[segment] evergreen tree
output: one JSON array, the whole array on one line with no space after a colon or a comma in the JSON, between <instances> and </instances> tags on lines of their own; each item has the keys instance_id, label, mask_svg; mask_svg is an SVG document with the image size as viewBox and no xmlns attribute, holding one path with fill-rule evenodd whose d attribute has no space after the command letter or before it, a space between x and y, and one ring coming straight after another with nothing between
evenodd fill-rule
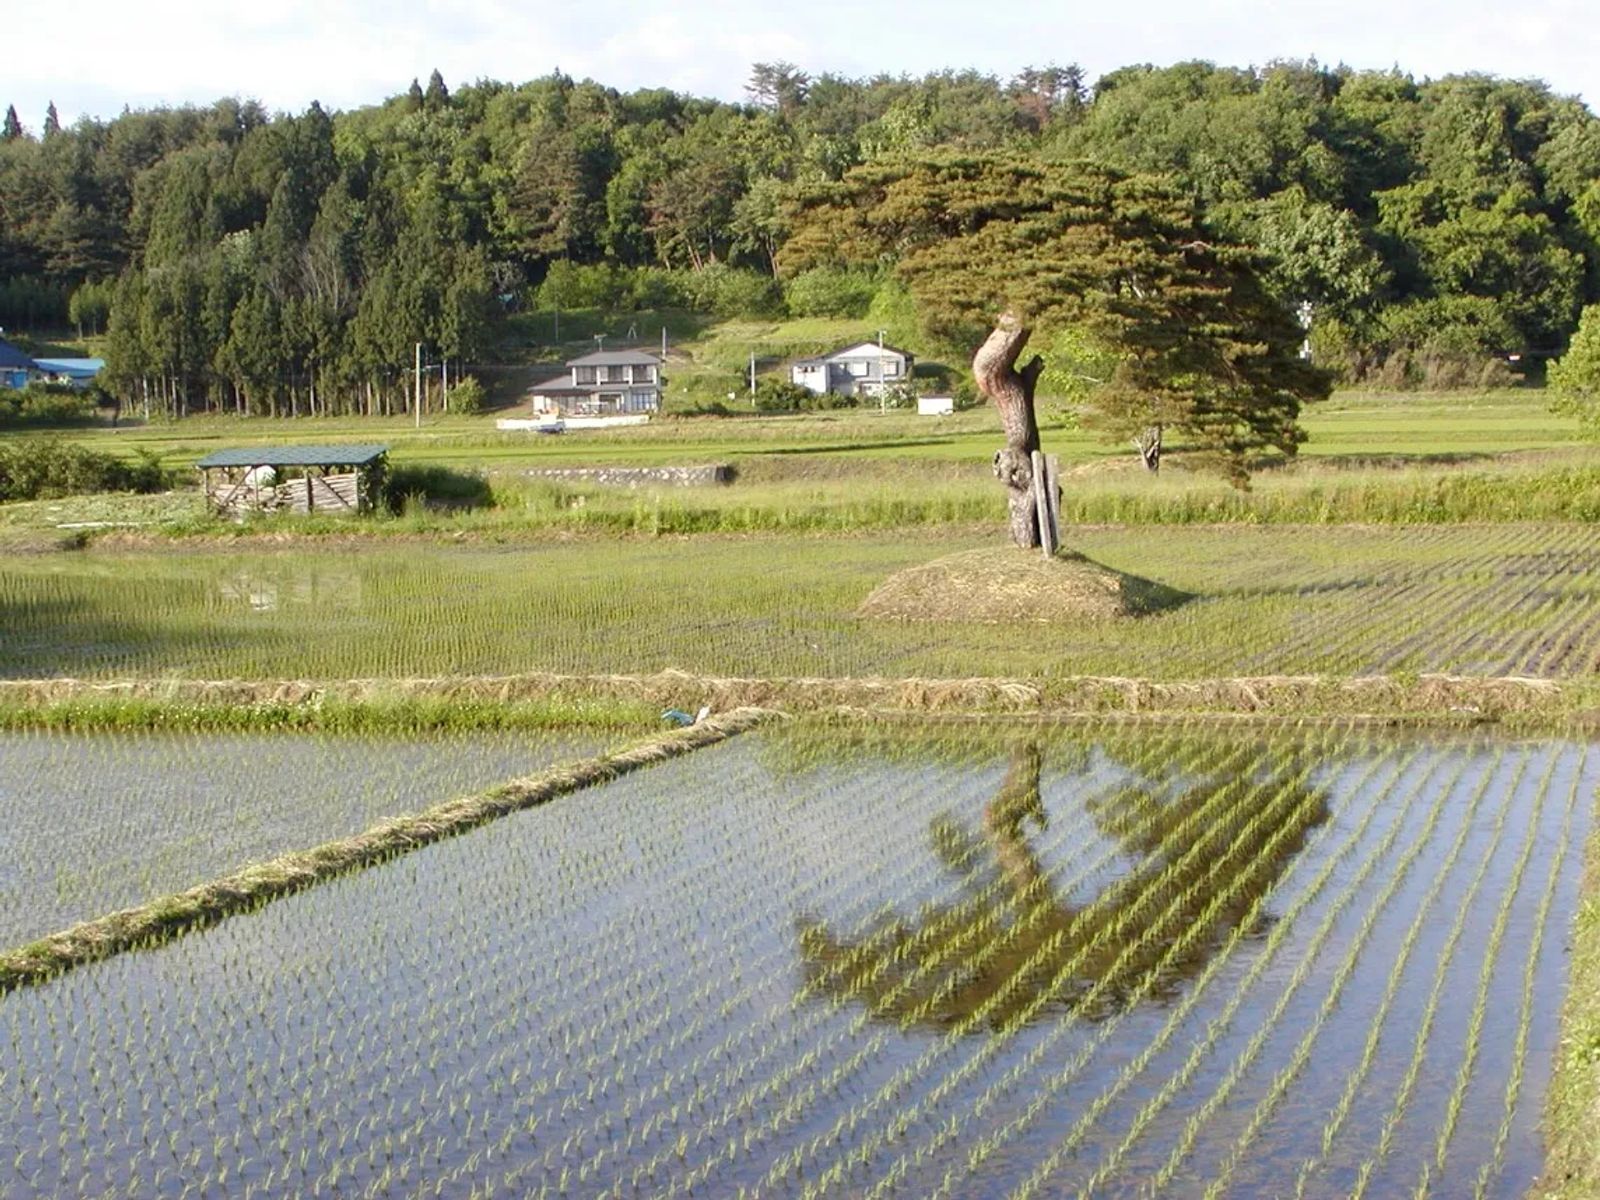
<instances>
[{"instance_id":1,"label":"evergreen tree","mask_svg":"<svg viewBox=\"0 0 1600 1200\"><path fill-rule=\"evenodd\" d=\"M1252 251L1205 236L1192 200L1170 182L1088 166L1052 165L1018 157L943 155L856 168L843 181L801 194L784 260L787 266L874 263L889 255L930 323L954 342L977 348L972 364L979 389L999 411L1008 444L995 457L995 472L1009 491L1012 539L1022 547L1039 544L1030 455L1040 448L1033 396L1045 363L1039 355L1017 365L1035 330L1083 327L1108 350L1115 366L1095 406L1109 432L1145 437L1146 461L1158 465L1162 430L1180 429L1205 458L1242 486L1253 455L1269 448L1291 455L1303 436L1296 422L1301 402L1326 396L1330 381L1298 357L1299 330L1258 278L1263 264Z\"/></svg>"},{"instance_id":2,"label":"evergreen tree","mask_svg":"<svg viewBox=\"0 0 1600 1200\"><path fill-rule=\"evenodd\" d=\"M432 72L424 96L424 106L426 110L431 112L441 110L449 103L449 93L440 71L436 68Z\"/></svg>"},{"instance_id":3,"label":"evergreen tree","mask_svg":"<svg viewBox=\"0 0 1600 1200\"><path fill-rule=\"evenodd\" d=\"M43 137L52 138L61 133L61 127L57 110L52 99L48 104L43 127Z\"/></svg>"},{"instance_id":4,"label":"evergreen tree","mask_svg":"<svg viewBox=\"0 0 1600 1200\"><path fill-rule=\"evenodd\" d=\"M23 135L23 130L14 105L8 105L5 114L3 128L0 132L0 140L8 142L20 139Z\"/></svg>"},{"instance_id":5,"label":"evergreen tree","mask_svg":"<svg viewBox=\"0 0 1600 1200\"><path fill-rule=\"evenodd\" d=\"M422 111L425 100L423 90L415 76L410 84L406 96L406 110L410 112Z\"/></svg>"}]
</instances>

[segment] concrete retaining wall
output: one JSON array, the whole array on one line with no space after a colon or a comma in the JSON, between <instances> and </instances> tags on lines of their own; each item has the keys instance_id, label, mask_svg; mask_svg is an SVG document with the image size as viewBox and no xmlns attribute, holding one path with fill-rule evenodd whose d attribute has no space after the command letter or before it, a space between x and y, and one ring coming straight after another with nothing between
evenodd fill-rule
<instances>
[{"instance_id":1,"label":"concrete retaining wall","mask_svg":"<svg viewBox=\"0 0 1600 1200\"><path fill-rule=\"evenodd\" d=\"M533 478L631 488L654 486L682 487L713 486L731 483L734 476L733 468L725 463L693 466L552 468L527 470L521 473Z\"/></svg>"}]
</instances>

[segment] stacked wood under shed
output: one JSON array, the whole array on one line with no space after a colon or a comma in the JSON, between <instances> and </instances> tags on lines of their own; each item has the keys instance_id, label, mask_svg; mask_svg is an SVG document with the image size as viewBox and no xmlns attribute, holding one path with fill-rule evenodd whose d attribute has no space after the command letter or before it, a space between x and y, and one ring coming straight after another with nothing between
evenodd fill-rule
<instances>
[{"instance_id":1,"label":"stacked wood under shed","mask_svg":"<svg viewBox=\"0 0 1600 1200\"><path fill-rule=\"evenodd\" d=\"M236 517L255 512L283 512L324 515L355 515L370 509L381 493L387 446L358 445L350 446L300 446L216 451L197 462L209 508Z\"/></svg>"}]
</instances>

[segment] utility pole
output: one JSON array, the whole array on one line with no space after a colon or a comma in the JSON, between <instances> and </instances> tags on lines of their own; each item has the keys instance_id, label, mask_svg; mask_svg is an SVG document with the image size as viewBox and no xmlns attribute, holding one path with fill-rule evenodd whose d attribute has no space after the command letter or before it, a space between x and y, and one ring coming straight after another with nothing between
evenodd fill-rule
<instances>
[{"instance_id":1,"label":"utility pole","mask_svg":"<svg viewBox=\"0 0 1600 1200\"><path fill-rule=\"evenodd\" d=\"M880 416L886 412L885 392L886 384L886 378L884 370L884 342L885 330L880 328L877 332L878 340L878 349Z\"/></svg>"},{"instance_id":2,"label":"utility pole","mask_svg":"<svg viewBox=\"0 0 1600 1200\"><path fill-rule=\"evenodd\" d=\"M667 327L663 324L661 331L661 357L664 365L667 355Z\"/></svg>"},{"instance_id":3,"label":"utility pole","mask_svg":"<svg viewBox=\"0 0 1600 1200\"><path fill-rule=\"evenodd\" d=\"M414 372L414 421L415 427L420 429L421 423L422 399L422 344L419 340L415 345Z\"/></svg>"},{"instance_id":4,"label":"utility pole","mask_svg":"<svg viewBox=\"0 0 1600 1200\"><path fill-rule=\"evenodd\" d=\"M756 395L756 356L754 350L750 351L749 368L749 383L750 393L753 400Z\"/></svg>"}]
</instances>

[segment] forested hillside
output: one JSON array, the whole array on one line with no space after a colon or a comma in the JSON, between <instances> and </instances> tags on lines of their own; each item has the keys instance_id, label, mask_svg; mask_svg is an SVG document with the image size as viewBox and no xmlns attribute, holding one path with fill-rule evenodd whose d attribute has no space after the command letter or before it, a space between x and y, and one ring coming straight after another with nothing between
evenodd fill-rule
<instances>
[{"instance_id":1,"label":"forested hillside","mask_svg":"<svg viewBox=\"0 0 1600 1200\"><path fill-rule=\"evenodd\" d=\"M1431 81L1290 62L1253 70L1193 64L1120 69L1089 86L1075 67L1026 70L1010 81L967 72L869 80L807 75L786 64L758 64L742 105L647 89L629 93L558 74L517 86L485 82L449 90L438 76L372 108L272 116L250 101L136 112L62 128L50 113L35 133L9 112L0 148L0 325L23 331L75 323L87 333L106 328L110 386L176 412L218 407L246 411L386 411L400 406L414 341L436 357L471 362L493 353L504 314L525 307L691 308L722 315L862 315L888 280L867 270L824 266L781 280L776 275L796 194L862 163L947 149L1006 152L1170 175L1199 200L1217 236L1255 243L1271 257L1270 287L1310 325L1319 360L1352 378L1405 387L1477 382L1505 372L1507 355L1538 359L1563 349L1583 303L1600 298L1600 121L1581 103L1538 84L1467 75Z\"/></svg>"}]
</instances>

